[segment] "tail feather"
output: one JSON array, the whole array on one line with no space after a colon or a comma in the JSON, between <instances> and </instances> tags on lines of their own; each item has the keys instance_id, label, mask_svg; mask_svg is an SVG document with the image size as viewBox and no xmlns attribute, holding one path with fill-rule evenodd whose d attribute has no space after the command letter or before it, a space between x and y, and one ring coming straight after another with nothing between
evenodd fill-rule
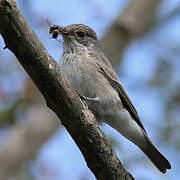
<instances>
[{"instance_id":1,"label":"tail feather","mask_svg":"<svg viewBox=\"0 0 180 180\"><path fill-rule=\"evenodd\" d=\"M142 150L150 159L153 163L162 173L166 173L167 168L168 169L171 169L171 164L169 162L158 150L151 142L147 137L147 142L148 142L146 146L147 147L142 148Z\"/></svg>"},{"instance_id":2,"label":"tail feather","mask_svg":"<svg viewBox=\"0 0 180 180\"><path fill-rule=\"evenodd\" d=\"M167 169L171 169L171 166L169 162L158 150L153 144L148 137L146 132L133 120L130 116L125 118L126 121L122 121L122 118L125 117L126 113L126 111L121 111L116 114L115 114L113 118L109 119L105 122L107 123L121 134L139 147L149 158L156 167L163 173L165 173Z\"/></svg>"}]
</instances>

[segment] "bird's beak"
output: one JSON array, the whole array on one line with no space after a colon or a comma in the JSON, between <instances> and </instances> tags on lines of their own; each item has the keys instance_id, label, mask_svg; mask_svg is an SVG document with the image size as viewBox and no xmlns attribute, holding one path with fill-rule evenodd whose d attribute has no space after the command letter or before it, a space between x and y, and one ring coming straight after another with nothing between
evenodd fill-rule
<instances>
[{"instance_id":1,"label":"bird's beak","mask_svg":"<svg viewBox=\"0 0 180 180\"><path fill-rule=\"evenodd\" d=\"M66 28L62 26L60 26L54 25L50 27L49 34L53 34L52 35L53 38L57 38L57 37L59 34L63 36L68 34L68 32Z\"/></svg>"}]
</instances>

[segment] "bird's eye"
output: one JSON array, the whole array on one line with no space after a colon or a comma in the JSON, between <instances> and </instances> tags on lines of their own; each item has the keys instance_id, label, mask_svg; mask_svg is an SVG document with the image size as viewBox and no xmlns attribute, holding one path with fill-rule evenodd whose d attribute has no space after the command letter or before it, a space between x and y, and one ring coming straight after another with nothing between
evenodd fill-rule
<instances>
[{"instance_id":1,"label":"bird's eye","mask_svg":"<svg viewBox=\"0 0 180 180\"><path fill-rule=\"evenodd\" d=\"M85 37L85 33L83 32L77 32L77 34L80 38L84 38Z\"/></svg>"}]
</instances>

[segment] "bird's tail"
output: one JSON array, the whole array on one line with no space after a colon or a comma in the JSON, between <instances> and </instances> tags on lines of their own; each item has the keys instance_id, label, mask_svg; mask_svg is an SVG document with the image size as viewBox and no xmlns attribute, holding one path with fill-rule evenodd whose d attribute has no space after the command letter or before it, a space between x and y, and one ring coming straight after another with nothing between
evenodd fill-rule
<instances>
[{"instance_id":1,"label":"bird's tail","mask_svg":"<svg viewBox=\"0 0 180 180\"><path fill-rule=\"evenodd\" d=\"M158 169L163 173L165 173L167 169L171 169L171 166L169 162L158 150L152 143L146 135L145 134L147 141L146 147L145 145L142 149L140 146L140 148L149 158Z\"/></svg>"},{"instance_id":2,"label":"bird's tail","mask_svg":"<svg viewBox=\"0 0 180 180\"><path fill-rule=\"evenodd\" d=\"M153 144L148 137L145 131L133 120L129 118L126 118L126 125L120 118L118 122L118 120L115 120L120 116L114 116L116 117L111 119L107 121L106 121L109 125L115 129L125 137L138 146L149 158L156 167L163 173L165 173L167 169L171 169L171 166L169 162L158 150ZM123 123L118 123L121 122Z\"/></svg>"}]
</instances>

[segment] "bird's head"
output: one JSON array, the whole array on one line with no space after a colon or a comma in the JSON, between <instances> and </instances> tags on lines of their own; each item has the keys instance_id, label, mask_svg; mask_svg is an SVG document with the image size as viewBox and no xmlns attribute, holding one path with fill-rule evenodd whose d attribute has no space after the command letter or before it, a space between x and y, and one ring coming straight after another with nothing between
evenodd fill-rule
<instances>
[{"instance_id":1,"label":"bird's head","mask_svg":"<svg viewBox=\"0 0 180 180\"><path fill-rule=\"evenodd\" d=\"M62 26L57 26L55 25L50 28L50 34L52 34L52 37L57 38L57 37L59 34L62 35L64 42L64 47L67 48L78 48L85 47L89 49L90 48L94 48L99 45L98 41L97 36L94 30L89 27L89 26L82 24L72 24L64 27Z\"/></svg>"}]
</instances>

